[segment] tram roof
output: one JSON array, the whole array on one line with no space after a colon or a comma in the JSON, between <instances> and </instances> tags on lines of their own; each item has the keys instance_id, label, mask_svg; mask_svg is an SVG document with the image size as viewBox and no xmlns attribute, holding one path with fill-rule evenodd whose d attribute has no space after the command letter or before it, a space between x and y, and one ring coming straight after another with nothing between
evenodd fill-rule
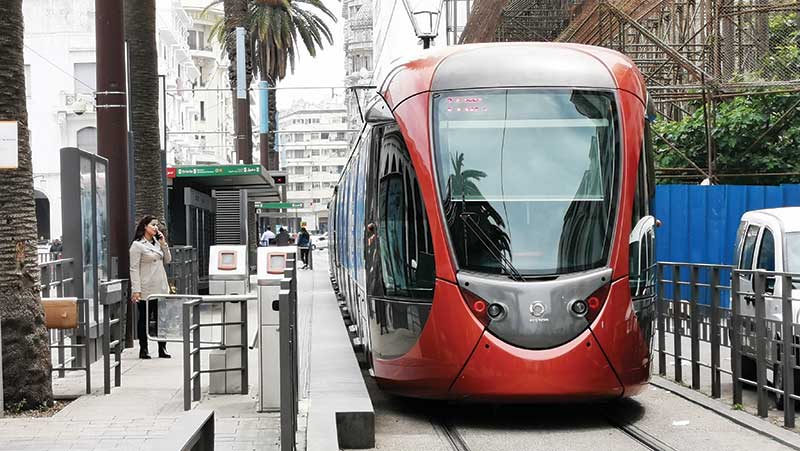
<instances>
[{"instance_id":1,"label":"tram roof","mask_svg":"<svg viewBox=\"0 0 800 451\"><path fill-rule=\"evenodd\" d=\"M405 99L421 92L460 89L504 87L549 87L615 89L625 89L637 96L644 102L646 98L643 79L640 72L629 58L618 52L606 48L566 43L496 43L459 45L424 51L414 57L396 62L383 81L380 90L392 110Z\"/></svg>"}]
</instances>

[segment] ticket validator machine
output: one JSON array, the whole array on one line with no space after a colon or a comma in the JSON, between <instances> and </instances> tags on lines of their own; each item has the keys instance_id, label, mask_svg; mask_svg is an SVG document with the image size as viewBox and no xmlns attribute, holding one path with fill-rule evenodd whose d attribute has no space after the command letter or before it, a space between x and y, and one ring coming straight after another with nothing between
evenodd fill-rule
<instances>
[{"instance_id":1,"label":"ticket validator machine","mask_svg":"<svg viewBox=\"0 0 800 451\"><path fill-rule=\"evenodd\" d=\"M258 386L259 396L258 411L280 411L280 367L279 318L278 301L281 283L287 264L287 256L291 253L296 253L298 249L294 246L258 247L257 262L258 300L259 330L258 337L259 361L259 381Z\"/></svg>"},{"instance_id":2,"label":"ticket validator machine","mask_svg":"<svg viewBox=\"0 0 800 451\"><path fill-rule=\"evenodd\" d=\"M248 255L247 246L241 245L219 245L210 247L209 260L209 295L249 295ZM243 349L239 347L232 348L228 346L245 344L246 340L241 334L241 327L237 325L225 326L223 332L222 343L227 346L222 350L210 352L209 363L211 369L241 367ZM240 394L242 384L241 373L237 371L211 373L209 384L209 394ZM242 321L239 305L234 303L223 303L222 320L226 322L235 322Z\"/></svg>"}]
</instances>

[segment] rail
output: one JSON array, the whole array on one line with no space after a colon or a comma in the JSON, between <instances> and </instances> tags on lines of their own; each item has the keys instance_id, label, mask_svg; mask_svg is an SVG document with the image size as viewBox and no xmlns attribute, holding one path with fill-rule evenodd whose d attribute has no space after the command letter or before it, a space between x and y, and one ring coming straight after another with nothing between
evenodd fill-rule
<instances>
[{"instance_id":1,"label":"rail","mask_svg":"<svg viewBox=\"0 0 800 451\"><path fill-rule=\"evenodd\" d=\"M184 370L184 410L190 410L192 401L199 401L201 397L201 375L206 374L238 371L242 373L241 394L247 394L249 386L248 375L248 357L246 340L248 323L247 316L247 302L257 297L248 295L209 295L207 296L169 296L176 298L192 298L182 303L182 323ZM242 348L240 367L208 369L201 369L201 352L227 348ZM224 343L204 347L200 337L200 331L202 327L233 326L241 326L242 343L233 345ZM225 321L205 323L200 323L200 306L206 304L229 303L239 303L241 311L241 321Z\"/></svg>"},{"instance_id":2,"label":"rail","mask_svg":"<svg viewBox=\"0 0 800 451\"><path fill-rule=\"evenodd\" d=\"M127 289L127 280L113 280L101 282L100 287L100 300L103 306L103 338L102 342L103 352L104 384L104 394L111 394L111 371L114 370L114 386L118 388L121 384L121 368L122 360L121 356L124 345L124 328L126 311ZM114 361L110 360L113 351Z\"/></svg>"},{"instance_id":3,"label":"rail","mask_svg":"<svg viewBox=\"0 0 800 451\"><path fill-rule=\"evenodd\" d=\"M657 280L658 287L657 318L658 367L660 376L667 376L667 355L674 358L673 377L678 383L683 382L683 363L688 362L691 368L691 387L696 390L701 388L700 368L711 370L711 397L720 399L723 375L729 375L732 383L732 401L734 405L742 405L744 386L755 387L757 398L757 414L762 417L768 416L769 395L774 394L777 406L783 408L785 426L792 429L795 425L795 401L800 401L795 385L800 375L800 328L794 316L799 299L792 298L793 283L800 283L800 275L760 270L739 270L729 266L667 262L659 262ZM731 369L722 366L722 350L728 348L730 353ZM710 363L701 358L701 346L710 348ZM672 333L672 353L668 349L666 333ZM683 345L687 337L690 345L689 356L684 352ZM772 385L768 381L768 374L772 374ZM730 284L720 283L729 279Z\"/></svg>"},{"instance_id":4,"label":"rail","mask_svg":"<svg viewBox=\"0 0 800 451\"><path fill-rule=\"evenodd\" d=\"M51 256L53 254L39 254L40 258L39 268L40 270L40 289L42 298L63 297L70 297L74 292L74 261L72 258L43 260L41 255L47 255ZM74 358L67 359L65 351L67 348L65 346L68 336L64 329L50 329L49 334L51 349L57 349L57 361L55 366L63 368L68 363L74 360ZM65 378L65 371L62 369L58 371L58 378Z\"/></svg>"},{"instance_id":5,"label":"rail","mask_svg":"<svg viewBox=\"0 0 800 451\"><path fill-rule=\"evenodd\" d=\"M91 394L91 377L89 353L89 349L87 341L79 342L75 333L71 333L71 339L69 344L65 343L64 335L65 329L48 328L51 339L49 344L50 350L57 350L58 362L53 364L51 371L59 373L59 377L64 377L64 373L70 371L83 371L85 374L85 394ZM65 330L78 331L82 337L89 337L90 321L88 300L81 298L71 298L76 301L78 318L77 327ZM57 299L62 300L66 298L43 298L42 303L53 301ZM52 339L54 332L57 332L59 338L56 342ZM66 359L65 350L70 350L70 357Z\"/></svg>"}]
</instances>

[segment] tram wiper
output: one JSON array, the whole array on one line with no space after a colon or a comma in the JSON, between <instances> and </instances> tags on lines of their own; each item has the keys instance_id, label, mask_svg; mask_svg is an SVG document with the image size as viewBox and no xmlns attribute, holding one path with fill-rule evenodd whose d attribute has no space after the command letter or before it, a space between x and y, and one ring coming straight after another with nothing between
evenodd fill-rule
<instances>
[{"instance_id":1,"label":"tram wiper","mask_svg":"<svg viewBox=\"0 0 800 451\"><path fill-rule=\"evenodd\" d=\"M477 225L472 217L476 213L463 212L459 215L463 222L473 233L496 260L505 268L509 275L513 280L521 282L525 280L523 277L511 262L495 244L491 240L481 228Z\"/></svg>"}]
</instances>

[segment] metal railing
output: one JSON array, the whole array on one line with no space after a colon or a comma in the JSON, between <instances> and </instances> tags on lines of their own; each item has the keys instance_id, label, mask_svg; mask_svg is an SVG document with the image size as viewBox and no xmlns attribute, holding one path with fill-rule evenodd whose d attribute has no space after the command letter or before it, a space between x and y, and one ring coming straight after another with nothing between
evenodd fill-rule
<instances>
[{"instance_id":1,"label":"metal railing","mask_svg":"<svg viewBox=\"0 0 800 451\"><path fill-rule=\"evenodd\" d=\"M40 253L40 261L39 265L40 273L40 285L41 297L44 299L54 297L66 297L71 296L74 292L74 262L72 258L46 261L42 261ZM67 332L63 329L49 329L50 347L57 350L57 363L53 366L64 368L66 364L74 361L74 357L67 360L65 350L66 337L68 337ZM61 368L58 372L58 378L65 378L65 371Z\"/></svg>"},{"instance_id":2,"label":"metal railing","mask_svg":"<svg viewBox=\"0 0 800 451\"><path fill-rule=\"evenodd\" d=\"M170 250L172 257L172 261L165 265L168 277L169 285L173 294L183 294L194 295L198 294L199 277L198 258L197 249L191 246L172 246Z\"/></svg>"},{"instance_id":3,"label":"metal railing","mask_svg":"<svg viewBox=\"0 0 800 451\"><path fill-rule=\"evenodd\" d=\"M121 367L122 361L121 356L124 345L124 328L126 313L126 302L128 296L122 294L127 293L126 280L115 280L111 281L101 282L101 301L104 306L103 313L103 339L102 343L103 351L104 385L104 394L111 394L111 370L114 369L114 386L118 388L121 384ZM111 363L112 351L116 359Z\"/></svg>"},{"instance_id":4,"label":"metal railing","mask_svg":"<svg viewBox=\"0 0 800 451\"><path fill-rule=\"evenodd\" d=\"M249 388L248 373L247 332L247 302L257 297L248 295L212 295L208 296L180 296L184 298L193 298L183 303L182 308L184 375L184 410L190 410L192 401L199 401L201 397L201 375L206 374L239 371L241 375L241 394L247 394ZM206 369L202 369L200 351L223 350L229 348L238 348L242 350L240 367ZM200 329L204 327L233 326L241 326L241 344L215 344L204 347L200 337ZM200 307L207 304L214 305L227 302L240 304L241 321L223 321L204 323L200 323Z\"/></svg>"},{"instance_id":5,"label":"metal railing","mask_svg":"<svg viewBox=\"0 0 800 451\"><path fill-rule=\"evenodd\" d=\"M279 329L280 351L280 382L281 392L280 397L281 447L281 451L294 451L296 447L296 433L298 428L299 396L298 375L299 371L297 325L297 265L296 254L288 253L279 296Z\"/></svg>"},{"instance_id":6,"label":"metal railing","mask_svg":"<svg viewBox=\"0 0 800 451\"><path fill-rule=\"evenodd\" d=\"M89 353L89 348L87 342L79 343L75 339L75 333L71 334L72 339L68 345L64 341L64 329L49 329L51 340L49 345L51 350L57 350L58 358L58 363L52 365L51 372L58 372L59 377L64 377L64 373L68 371L85 371L85 390L86 394L91 394L91 377ZM77 298L78 319L77 328L66 330L79 331L84 338L89 336L90 323L88 299ZM54 342L52 338L55 331L58 333L58 340ZM65 350L70 350L70 357L66 358ZM81 366L77 366L75 362L82 363ZM47 302L48 298L44 298L42 302Z\"/></svg>"},{"instance_id":7,"label":"metal railing","mask_svg":"<svg viewBox=\"0 0 800 451\"><path fill-rule=\"evenodd\" d=\"M769 393L775 394L777 406L784 408L784 426L791 428L795 426L795 404L789 400L800 401L795 389L795 384L800 373L800 331L795 312L799 299L792 299L793 283L800 283L800 275L759 270L738 270L730 266L662 262L658 264L657 340L659 371L660 376L667 376L667 355L674 358L673 377L678 382L683 382L683 363L688 362L691 367L691 387L697 390L701 388L701 367L711 371L711 397L721 397L722 375L730 375L733 405L741 405L743 401L743 388L750 385L756 389L758 416L768 417ZM722 365L722 352L725 348L729 350L731 364L730 371ZM709 348L710 362L701 355L701 348ZM688 339L690 347L688 357L683 349L684 339ZM671 352L669 352L666 333L672 333ZM768 374L772 374L772 384L768 380Z\"/></svg>"}]
</instances>

